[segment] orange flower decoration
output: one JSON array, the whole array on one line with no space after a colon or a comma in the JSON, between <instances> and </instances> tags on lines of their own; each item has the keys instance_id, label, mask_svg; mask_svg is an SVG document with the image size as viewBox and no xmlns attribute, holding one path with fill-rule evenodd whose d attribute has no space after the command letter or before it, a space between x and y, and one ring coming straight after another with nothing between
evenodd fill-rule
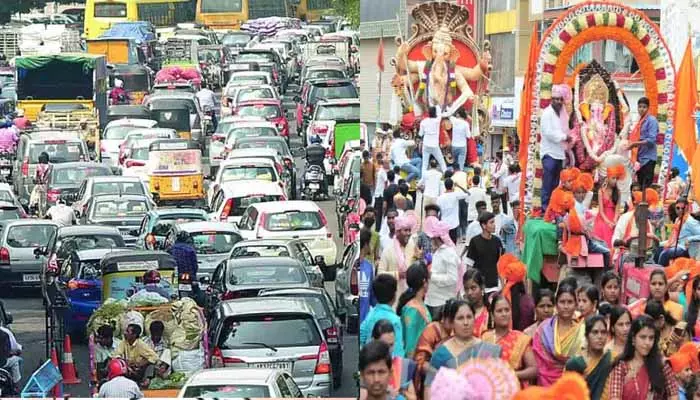
<instances>
[{"instance_id":1,"label":"orange flower decoration","mask_svg":"<svg viewBox=\"0 0 700 400\"><path fill-rule=\"evenodd\" d=\"M690 354L682 352L677 352L668 358L669 363L674 373L679 373L686 369L686 368L690 367L691 359Z\"/></svg>"},{"instance_id":2,"label":"orange flower decoration","mask_svg":"<svg viewBox=\"0 0 700 400\"><path fill-rule=\"evenodd\" d=\"M691 368L694 373L700 372L700 361L698 358L698 348L695 344L691 342L687 342L680 347L678 353L684 353L688 355L690 359L690 364Z\"/></svg>"},{"instance_id":3,"label":"orange flower decoration","mask_svg":"<svg viewBox=\"0 0 700 400\"><path fill-rule=\"evenodd\" d=\"M573 185L573 190L583 190L587 192L591 191L594 186L594 180L591 174L587 173L581 173L575 181Z\"/></svg>"},{"instance_id":4,"label":"orange flower decoration","mask_svg":"<svg viewBox=\"0 0 700 400\"><path fill-rule=\"evenodd\" d=\"M534 399L543 400L586 400L590 399L590 393L585 380L580 374L573 372L565 372L554 385L548 388L544 388L536 386L532 386L518 392L512 399L515 400L530 400Z\"/></svg>"},{"instance_id":5,"label":"orange flower decoration","mask_svg":"<svg viewBox=\"0 0 700 400\"><path fill-rule=\"evenodd\" d=\"M623 165L619 164L619 165L612 166L607 168L607 176L611 178L615 178L622 179L625 177L626 173L625 169Z\"/></svg>"}]
</instances>

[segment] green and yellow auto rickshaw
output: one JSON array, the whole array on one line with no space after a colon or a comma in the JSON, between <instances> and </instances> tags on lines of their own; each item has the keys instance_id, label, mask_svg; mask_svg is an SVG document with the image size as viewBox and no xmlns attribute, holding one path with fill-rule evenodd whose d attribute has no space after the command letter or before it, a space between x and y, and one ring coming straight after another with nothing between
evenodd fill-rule
<instances>
[{"instance_id":1,"label":"green and yellow auto rickshaw","mask_svg":"<svg viewBox=\"0 0 700 400\"><path fill-rule=\"evenodd\" d=\"M161 286L171 293L171 297L177 296L177 276L175 259L168 253L161 251L139 250L121 250L108 253L102 258L100 265L102 284L102 302L111 298L117 300L127 299L144 287L143 276L149 270L158 270L161 276Z\"/></svg>"},{"instance_id":2,"label":"green and yellow auto rickshaw","mask_svg":"<svg viewBox=\"0 0 700 400\"><path fill-rule=\"evenodd\" d=\"M179 205L188 204L197 206L204 205L205 200L204 181L201 159L202 155L201 148L197 142L179 139L161 139L153 142L149 148L149 159L147 167L150 189L157 204L172 204Z\"/></svg>"}]
</instances>

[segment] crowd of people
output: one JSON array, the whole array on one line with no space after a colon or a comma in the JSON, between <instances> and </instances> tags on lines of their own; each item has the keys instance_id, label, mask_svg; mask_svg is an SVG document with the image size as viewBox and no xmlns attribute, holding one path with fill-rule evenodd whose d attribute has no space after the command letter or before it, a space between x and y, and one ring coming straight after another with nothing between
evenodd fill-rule
<instances>
[{"instance_id":1,"label":"crowd of people","mask_svg":"<svg viewBox=\"0 0 700 400\"><path fill-rule=\"evenodd\" d=\"M447 399L445 391L430 390L441 369L459 369L472 359L499 358L510 366L522 387L552 387L569 371L584 377L591 399L673 399L700 398L700 358L694 340L700 340L700 263L695 261L694 243L700 242L700 208L676 168L672 169L670 179L664 188L654 184L658 122L648 111L649 100L639 99L639 139L630 141L625 149L635 154L635 176L628 180L627 171L621 164L584 172L566 163L569 140L563 131L562 105L568 92L560 87L553 89L553 100L542 116L542 210L534 210L527 218L541 218L556 229L556 246L570 264L583 257L599 255L602 263L586 280L563 272L553 290L528 284L529 267L519 260L527 238L523 238L520 201L521 168L506 151L499 151L486 169L481 167L464 113L444 120L433 107L421 121L406 119L388 135L377 135L371 148L363 152L359 279L361 398ZM628 302L617 266L632 262L638 251L636 239L645 231L653 267L648 266L649 297ZM448 164L438 138L445 129L451 132L452 162ZM648 226L638 226L637 211L643 203Z\"/></svg>"}]
</instances>

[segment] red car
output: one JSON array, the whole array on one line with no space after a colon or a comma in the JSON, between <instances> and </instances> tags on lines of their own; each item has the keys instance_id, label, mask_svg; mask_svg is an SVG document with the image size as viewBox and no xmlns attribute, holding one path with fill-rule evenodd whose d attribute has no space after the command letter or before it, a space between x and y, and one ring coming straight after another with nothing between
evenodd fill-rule
<instances>
[{"instance_id":1,"label":"red car","mask_svg":"<svg viewBox=\"0 0 700 400\"><path fill-rule=\"evenodd\" d=\"M233 111L233 115L244 117L258 117L274 123L277 127L282 137L289 143L289 124L280 100L262 99L257 99L255 100L245 101L238 103L236 107Z\"/></svg>"}]
</instances>

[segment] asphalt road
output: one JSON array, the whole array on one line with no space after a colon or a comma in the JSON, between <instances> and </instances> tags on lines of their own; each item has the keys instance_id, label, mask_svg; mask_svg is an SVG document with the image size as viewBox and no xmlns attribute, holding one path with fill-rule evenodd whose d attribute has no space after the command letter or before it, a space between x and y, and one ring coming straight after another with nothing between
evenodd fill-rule
<instances>
[{"instance_id":1,"label":"asphalt road","mask_svg":"<svg viewBox=\"0 0 700 400\"><path fill-rule=\"evenodd\" d=\"M22 385L24 385L33 371L45 361L45 316L39 290L10 290L0 293L0 298L4 301L6 310L14 316L14 323L10 326L16 336L18 341L24 348L23 358ZM353 374L357 369L359 348L357 335L350 335L346 334L344 338L343 373L342 387L332 393L332 397L348 397L357 398L358 390ZM73 356L81 384L64 387L64 392L74 397L89 397L89 392L88 384L89 370L88 348L86 344L73 343ZM337 232L339 232L337 220L335 216L335 200L319 202L328 219L329 227L335 232L334 236L340 257L343 251L342 242ZM296 129L292 129L292 150L301 146L301 140L295 133ZM302 180L303 159L297 158L298 177ZM327 283L326 288L329 292L331 298L335 299L333 283Z\"/></svg>"}]
</instances>

